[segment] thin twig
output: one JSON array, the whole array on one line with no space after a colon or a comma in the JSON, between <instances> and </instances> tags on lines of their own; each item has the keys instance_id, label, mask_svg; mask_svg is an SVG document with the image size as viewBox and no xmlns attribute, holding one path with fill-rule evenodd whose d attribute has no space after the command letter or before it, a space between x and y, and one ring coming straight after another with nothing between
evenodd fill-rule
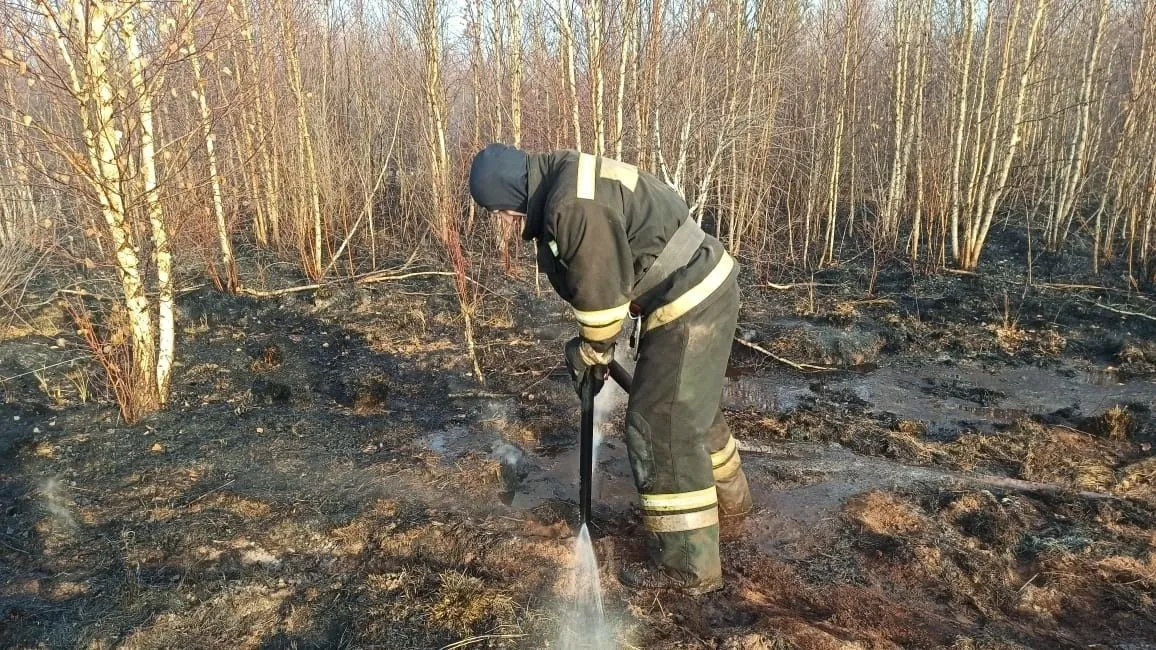
<instances>
[{"instance_id":1,"label":"thin twig","mask_svg":"<svg viewBox=\"0 0 1156 650\"><path fill-rule=\"evenodd\" d=\"M362 279L356 280L356 283L363 284L367 284L379 282L394 281L423 276L454 276L456 273L449 271L423 271L421 272L415 272L392 276L367 277Z\"/></svg>"},{"instance_id":2,"label":"thin twig","mask_svg":"<svg viewBox=\"0 0 1156 650\"><path fill-rule=\"evenodd\" d=\"M526 637L526 634L489 634L469 638L458 641L442 647L440 650L451 650L468 646L482 641L498 639L517 639Z\"/></svg>"},{"instance_id":3,"label":"thin twig","mask_svg":"<svg viewBox=\"0 0 1156 650\"><path fill-rule=\"evenodd\" d=\"M4 546L4 547L30 557L32 556L32 553L23 549L10 545L4 542L0 541L0 546Z\"/></svg>"},{"instance_id":4,"label":"thin twig","mask_svg":"<svg viewBox=\"0 0 1156 650\"><path fill-rule=\"evenodd\" d=\"M1018 591L1021 593L1029 586L1039 577L1040 573L1036 572L1029 580L1022 585Z\"/></svg>"},{"instance_id":5,"label":"thin twig","mask_svg":"<svg viewBox=\"0 0 1156 650\"><path fill-rule=\"evenodd\" d=\"M234 478L221 485L206 492L189 502L186 506L187 507L199 501L207 496L220 490L234 483L237 480Z\"/></svg>"},{"instance_id":6,"label":"thin twig","mask_svg":"<svg viewBox=\"0 0 1156 650\"><path fill-rule=\"evenodd\" d=\"M1030 286L1049 289L1068 290L1085 290L1108 291L1116 290L1109 287L1095 285L1077 284L1052 283L1034 282Z\"/></svg>"},{"instance_id":7,"label":"thin twig","mask_svg":"<svg viewBox=\"0 0 1156 650\"><path fill-rule=\"evenodd\" d=\"M467 391L447 394L446 396L451 399L509 399L517 397L517 395L506 393L501 393L481 390L483 391Z\"/></svg>"},{"instance_id":8,"label":"thin twig","mask_svg":"<svg viewBox=\"0 0 1156 650\"><path fill-rule=\"evenodd\" d=\"M88 357L75 357L75 358L41 367L35 370L30 371L10 377L6 377L0 378L0 383L9 381L31 375L39 373L45 370L79 361L85 360Z\"/></svg>"},{"instance_id":9,"label":"thin twig","mask_svg":"<svg viewBox=\"0 0 1156 650\"><path fill-rule=\"evenodd\" d=\"M780 363L802 372L826 372L838 370L836 368L796 362L786 359L775 354L756 344L748 342L735 336L735 341L746 347L761 353Z\"/></svg>"},{"instance_id":10,"label":"thin twig","mask_svg":"<svg viewBox=\"0 0 1156 650\"><path fill-rule=\"evenodd\" d=\"M64 295L74 295L84 297L89 297L101 300L116 300L116 298L111 296L107 296L100 294L93 293L83 289L73 290L75 289L59 289L56 293Z\"/></svg>"}]
</instances>

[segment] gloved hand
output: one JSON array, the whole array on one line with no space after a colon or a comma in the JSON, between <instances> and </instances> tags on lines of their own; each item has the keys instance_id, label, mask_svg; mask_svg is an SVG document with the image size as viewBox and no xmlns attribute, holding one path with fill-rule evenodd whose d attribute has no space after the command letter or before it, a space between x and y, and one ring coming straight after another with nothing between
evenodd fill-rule
<instances>
[{"instance_id":1,"label":"gloved hand","mask_svg":"<svg viewBox=\"0 0 1156 650\"><path fill-rule=\"evenodd\" d=\"M580 337L576 337L565 343L564 354L568 370L577 393L581 396L584 383L588 376L594 383L594 395L598 394L604 384L608 371L608 366L613 358L614 343L604 353L596 350L586 341ZM587 369L594 369L588 374Z\"/></svg>"}]
</instances>

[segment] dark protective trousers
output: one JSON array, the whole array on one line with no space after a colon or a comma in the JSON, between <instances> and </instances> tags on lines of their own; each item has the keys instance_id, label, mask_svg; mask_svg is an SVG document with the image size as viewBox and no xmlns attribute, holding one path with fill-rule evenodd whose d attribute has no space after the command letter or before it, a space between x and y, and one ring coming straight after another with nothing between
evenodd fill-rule
<instances>
[{"instance_id":1,"label":"dark protective trousers","mask_svg":"<svg viewBox=\"0 0 1156 650\"><path fill-rule=\"evenodd\" d=\"M640 497L644 525L651 533L652 557L668 574L690 586L719 584L722 578L719 551L719 517L745 515L752 505L736 444L719 410L723 384L737 319L739 297L735 273L711 295L677 320L643 333L626 420L626 438L634 478Z\"/></svg>"}]
</instances>

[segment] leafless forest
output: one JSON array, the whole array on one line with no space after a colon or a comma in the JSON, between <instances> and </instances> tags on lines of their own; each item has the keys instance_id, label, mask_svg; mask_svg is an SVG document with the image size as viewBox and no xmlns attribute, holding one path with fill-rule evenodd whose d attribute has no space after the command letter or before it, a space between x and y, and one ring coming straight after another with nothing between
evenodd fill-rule
<instances>
[{"instance_id":1,"label":"leafless forest","mask_svg":"<svg viewBox=\"0 0 1156 650\"><path fill-rule=\"evenodd\" d=\"M993 222L1024 224L1038 250L1063 251L1078 244L1095 270L1139 283L1153 278L1156 184L1156 3L1143 0L741 2L468 0L454 5L443 0L376 2L30 0L5 2L0 10L3 128L0 132L0 235L4 288L17 287L41 255L91 269L115 269L131 363L106 360L146 411L165 400L173 356L174 269L201 268L222 291L237 292L259 280L238 271L238 250L266 249L295 264L312 283L379 271L422 244L455 273L470 346L470 313L478 299L468 280L471 262L498 240L469 200L462 181L471 154L487 141L501 140L532 149L573 147L630 160L668 180L746 264L761 274L777 267L816 269L841 264L849 239L867 245L875 256L906 258L920 270L983 271L982 252Z\"/></svg>"}]
</instances>

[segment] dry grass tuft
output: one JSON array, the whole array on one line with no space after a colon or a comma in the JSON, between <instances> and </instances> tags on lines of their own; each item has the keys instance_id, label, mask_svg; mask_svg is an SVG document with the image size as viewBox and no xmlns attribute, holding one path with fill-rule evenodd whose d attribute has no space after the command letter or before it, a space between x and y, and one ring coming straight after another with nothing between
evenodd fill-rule
<instances>
[{"instance_id":1,"label":"dry grass tuft","mask_svg":"<svg viewBox=\"0 0 1156 650\"><path fill-rule=\"evenodd\" d=\"M489 629L514 623L515 615L514 601L507 595L488 587L482 579L455 570L447 570L438 575L438 587L433 597L435 601L429 613L431 623L463 636L476 630Z\"/></svg>"},{"instance_id":2,"label":"dry grass tuft","mask_svg":"<svg viewBox=\"0 0 1156 650\"><path fill-rule=\"evenodd\" d=\"M1126 342L1117 354L1117 358L1120 363L1120 376L1125 379L1133 377L1144 377L1156 374L1156 342L1144 340Z\"/></svg>"},{"instance_id":3,"label":"dry grass tuft","mask_svg":"<svg viewBox=\"0 0 1156 650\"><path fill-rule=\"evenodd\" d=\"M1156 503L1156 457L1150 457L1123 467L1118 473L1117 493L1126 496L1139 499L1151 503Z\"/></svg>"},{"instance_id":4,"label":"dry grass tuft","mask_svg":"<svg viewBox=\"0 0 1156 650\"><path fill-rule=\"evenodd\" d=\"M1004 323L989 327L995 338L997 346L1006 353L1012 355L1033 355L1054 356L1060 354L1066 347L1067 340L1054 330L1047 330L1039 331L1020 328L1016 323Z\"/></svg>"},{"instance_id":5,"label":"dry grass tuft","mask_svg":"<svg viewBox=\"0 0 1156 650\"><path fill-rule=\"evenodd\" d=\"M1113 452L1098 445L1084 434L1062 429L1048 429L1039 425L1021 423L1021 430L1032 431L1033 435L1028 438L1019 476L1026 480L1056 484L1073 489L1091 491L1107 491L1114 485L1116 457Z\"/></svg>"},{"instance_id":6,"label":"dry grass tuft","mask_svg":"<svg viewBox=\"0 0 1156 650\"><path fill-rule=\"evenodd\" d=\"M1099 416L1092 418L1087 424L1086 428L1090 433L1117 441L1125 441L1129 439L1135 428L1135 420L1132 414L1127 408L1117 405L1112 407Z\"/></svg>"}]
</instances>

